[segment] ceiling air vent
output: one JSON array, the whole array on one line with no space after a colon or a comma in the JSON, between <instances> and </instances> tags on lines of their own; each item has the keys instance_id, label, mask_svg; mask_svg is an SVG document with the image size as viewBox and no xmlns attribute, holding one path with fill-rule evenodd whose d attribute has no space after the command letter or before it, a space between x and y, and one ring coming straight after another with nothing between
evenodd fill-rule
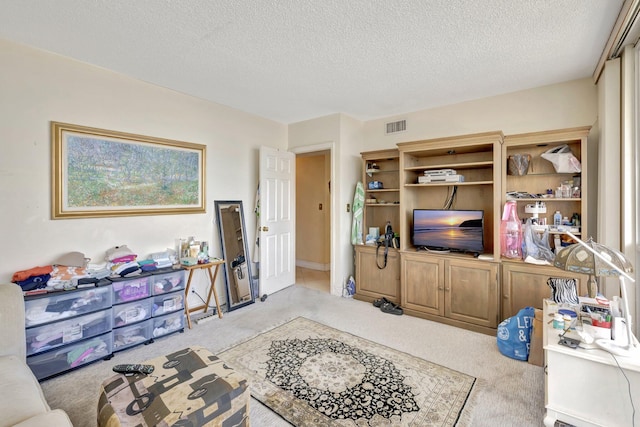
<instances>
[{"instance_id":1,"label":"ceiling air vent","mask_svg":"<svg viewBox=\"0 0 640 427\"><path fill-rule=\"evenodd\" d=\"M406 129L406 120L399 120L401 121L391 122L386 124L386 133L387 135L399 132L405 131Z\"/></svg>"}]
</instances>

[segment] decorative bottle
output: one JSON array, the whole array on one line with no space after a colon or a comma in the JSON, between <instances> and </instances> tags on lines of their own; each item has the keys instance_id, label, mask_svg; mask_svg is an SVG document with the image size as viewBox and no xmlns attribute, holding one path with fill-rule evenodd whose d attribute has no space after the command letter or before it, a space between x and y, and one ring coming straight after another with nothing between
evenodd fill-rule
<instances>
[{"instance_id":1,"label":"decorative bottle","mask_svg":"<svg viewBox=\"0 0 640 427\"><path fill-rule=\"evenodd\" d=\"M501 224L500 234L501 256L514 259L522 259L522 225L517 214L517 205L515 201L507 201L505 204Z\"/></svg>"}]
</instances>

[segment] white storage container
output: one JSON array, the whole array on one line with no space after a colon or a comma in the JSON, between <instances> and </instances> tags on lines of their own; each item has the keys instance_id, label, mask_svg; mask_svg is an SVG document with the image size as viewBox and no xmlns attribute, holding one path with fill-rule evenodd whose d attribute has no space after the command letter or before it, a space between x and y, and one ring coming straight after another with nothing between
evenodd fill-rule
<instances>
[{"instance_id":1,"label":"white storage container","mask_svg":"<svg viewBox=\"0 0 640 427\"><path fill-rule=\"evenodd\" d=\"M182 290L178 290L178 291L170 293L158 295L153 298L152 317L154 317L184 309L184 294Z\"/></svg>"},{"instance_id":2,"label":"white storage container","mask_svg":"<svg viewBox=\"0 0 640 427\"><path fill-rule=\"evenodd\" d=\"M37 379L42 380L102 358L110 356L112 352L112 334L110 332L102 335L84 340L49 351L37 354L27 357L27 362Z\"/></svg>"},{"instance_id":3,"label":"white storage container","mask_svg":"<svg viewBox=\"0 0 640 427\"><path fill-rule=\"evenodd\" d=\"M25 325L29 327L57 321L63 319L77 316L83 314L102 310L112 306L112 292L111 285L88 288L83 289L57 292L31 297L25 297Z\"/></svg>"},{"instance_id":4,"label":"white storage container","mask_svg":"<svg viewBox=\"0 0 640 427\"><path fill-rule=\"evenodd\" d=\"M162 316L152 318L153 328L152 332L152 336L155 338L169 334L175 332L184 330L184 312L180 311Z\"/></svg>"},{"instance_id":5,"label":"white storage container","mask_svg":"<svg viewBox=\"0 0 640 427\"><path fill-rule=\"evenodd\" d=\"M136 301L130 303L117 305L113 307L113 313L114 319L113 326L114 328L142 321L151 317L152 299L147 297L147 299Z\"/></svg>"},{"instance_id":6,"label":"white storage container","mask_svg":"<svg viewBox=\"0 0 640 427\"><path fill-rule=\"evenodd\" d=\"M184 289L185 283L184 274L184 270L168 270L164 272L158 269L151 277L153 295L158 295L175 291L179 289Z\"/></svg>"},{"instance_id":7,"label":"white storage container","mask_svg":"<svg viewBox=\"0 0 640 427\"><path fill-rule=\"evenodd\" d=\"M149 276L137 276L134 278L112 278L111 277L114 297L113 303L116 304L125 303L146 298L152 295L150 285L151 281Z\"/></svg>"},{"instance_id":8,"label":"white storage container","mask_svg":"<svg viewBox=\"0 0 640 427\"><path fill-rule=\"evenodd\" d=\"M140 344L150 342L152 326L150 318L147 320L131 325L113 329L113 352L118 351Z\"/></svg>"},{"instance_id":9,"label":"white storage container","mask_svg":"<svg viewBox=\"0 0 640 427\"><path fill-rule=\"evenodd\" d=\"M102 334L111 330L113 317L111 308L96 312L83 315L65 320L26 329L27 356L62 346L80 340L96 336Z\"/></svg>"}]
</instances>

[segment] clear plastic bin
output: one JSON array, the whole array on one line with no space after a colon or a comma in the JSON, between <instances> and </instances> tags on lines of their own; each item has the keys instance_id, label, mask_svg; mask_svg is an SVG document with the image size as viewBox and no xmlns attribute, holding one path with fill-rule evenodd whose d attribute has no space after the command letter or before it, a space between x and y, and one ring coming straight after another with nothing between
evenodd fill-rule
<instances>
[{"instance_id":1,"label":"clear plastic bin","mask_svg":"<svg viewBox=\"0 0 640 427\"><path fill-rule=\"evenodd\" d=\"M112 292L111 285L100 287L95 287L78 290L63 291L32 297L25 297L25 325L28 327L44 324L80 315L105 309L112 306Z\"/></svg>"},{"instance_id":2,"label":"clear plastic bin","mask_svg":"<svg viewBox=\"0 0 640 427\"><path fill-rule=\"evenodd\" d=\"M113 307L113 314L114 318L113 327L118 327L142 321L151 317L152 299L148 297L147 299L136 301L130 303L117 305Z\"/></svg>"},{"instance_id":3,"label":"clear plastic bin","mask_svg":"<svg viewBox=\"0 0 640 427\"><path fill-rule=\"evenodd\" d=\"M134 278L111 279L113 283L112 283L114 298L113 304L126 303L132 301L143 299L151 296L151 290L150 285L151 281L149 276L144 276L142 277L138 276Z\"/></svg>"},{"instance_id":4,"label":"clear plastic bin","mask_svg":"<svg viewBox=\"0 0 640 427\"><path fill-rule=\"evenodd\" d=\"M179 289L184 289L185 285L184 270L175 270L162 273L156 272L151 277L153 295L159 295L175 291Z\"/></svg>"},{"instance_id":5,"label":"clear plastic bin","mask_svg":"<svg viewBox=\"0 0 640 427\"><path fill-rule=\"evenodd\" d=\"M113 352L118 351L140 344L145 343L150 341L151 337L152 324L150 319L149 319L142 322L119 328L113 329Z\"/></svg>"},{"instance_id":6,"label":"clear plastic bin","mask_svg":"<svg viewBox=\"0 0 640 427\"><path fill-rule=\"evenodd\" d=\"M113 317L111 308L97 312L83 315L69 319L27 329L26 332L27 355L35 354L65 345L80 340L96 336L112 330L112 325Z\"/></svg>"},{"instance_id":7,"label":"clear plastic bin","mask_svg":"<svg viewBox=\"0 0 640 427\"><path fill-rule=\"evenodd\" d=\"M184 294L182 290L178 290L178 291L166 294L163 294L153 297L152 317L154 317L184 309Z\"/></svg>"},{"instance_id":8,"label":"clear plastic bin","mask_svg":"<svg viewBox=\"0 0 640 427\"><path fill-rule=\"evenodd\" d=\"M110 332L102 335L84 340L49 351L27 357L27 363L38 380L45 379L66 371L76 368L96 360L110 356L112 352L112 334Z\"/></svg>"},{"instance_id":9,"label":"clear plastic bin","mask_svg":"<svg viewBox=\"0 0 640 427\"><path fill-rule=\"evenodd\" d=\"M166 315L152 318L153 328L152 332L152 336L155 338L179 331L184 330L184 312L177 312L170 314Z\"/></svg>"}]
</instances>

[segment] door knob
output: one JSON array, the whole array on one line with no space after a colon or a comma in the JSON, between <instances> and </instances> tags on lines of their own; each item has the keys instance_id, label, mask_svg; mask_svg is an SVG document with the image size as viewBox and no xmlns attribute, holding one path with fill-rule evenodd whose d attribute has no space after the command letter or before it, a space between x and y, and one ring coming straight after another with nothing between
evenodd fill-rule
<instances>
[{"instance_id":1,"label":"door knob","mask_svg":"<svg viewBox=\"0 0 640 427\"><path fill-rule=\"evenodd\" d=\"M263 226L262 229L262 231L266 231L265 232L269 231L269 228L267 226Z\"/></svg>"}]
</instances>

